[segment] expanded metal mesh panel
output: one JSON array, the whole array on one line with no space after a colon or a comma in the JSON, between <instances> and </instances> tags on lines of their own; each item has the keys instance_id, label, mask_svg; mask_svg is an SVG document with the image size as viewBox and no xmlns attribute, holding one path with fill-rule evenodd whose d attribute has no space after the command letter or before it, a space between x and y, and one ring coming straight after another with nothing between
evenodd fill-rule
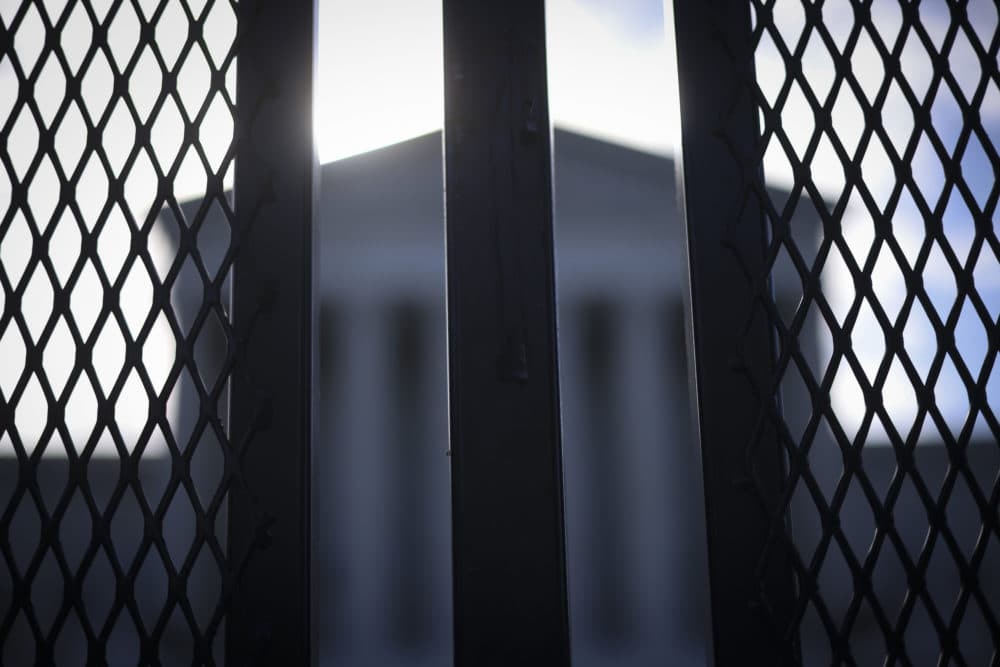
<instances>
[{"instance_id":1,"label":"expanded metal mesh panel","mask_svg":"<svg viewBox=\"0 0 1000 667\"><path fill-rule=\"evenodd\" d=\"M747 95L758 111L757 153L748 158L733 150L746 184L744 209L759 209L764 224L763 271L733 248L753 291L746 330L765 322L773 334L774 364L767 382L751 379L759 407L757 427L745 446L746 473L770 521L764 549L755 562L762 582L774 568L792 567L792 605L762 587L755 602L768 618L776 641L799 647L805 664L993 664L1000 641L1000 484L1000 374L996 361L1000 340L1000 243L996 230L1000 131L997 8L993 2L754 2L750 3L754 63L744 64ZM758 461L763 448L779 446L785 463L784 484L775 496ZM735 362L761 352L751 344L729 352Z\"/></svg>"},{"instance_id":2,"label":"expanded metal mesh panel","mask_svg":"<svg viewBox=\"0 0 1000 667\"><path fill-rule=\"evenodd\" d=\"M234 152L236 12L231 1L13 1L0 3L0 465L0 664L214 664L222 661L228 581L226 534L229 474L227 424L228 383L235 357L227 295L233 257L233 206L228 196Z\"/></svg>"}]
</instances>

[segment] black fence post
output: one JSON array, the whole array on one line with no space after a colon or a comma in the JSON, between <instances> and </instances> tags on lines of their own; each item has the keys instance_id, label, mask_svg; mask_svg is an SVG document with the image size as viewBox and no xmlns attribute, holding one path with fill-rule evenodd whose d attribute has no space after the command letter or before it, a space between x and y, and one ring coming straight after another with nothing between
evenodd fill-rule
<instances>
[{"instance_id":1,"label":"black fence post","mask_svg":"<svg viewBox=\"0 0 1000 667\"><path fill-rule=\"evenodd\" d=\"M233 311L237 358L232 380L231 432L233 447L226 464L231 478L229 529L231 610L227 631L227 665L305 665L315 661L310 636L310 448L313 412L313 216L316 172L311 120L315 17L315 0L240 0L239 11L237 106L236 215Z\"/></svg>"},{"instance_id":2,"label":"black fence post","mask_svg":"<svg viewBox=\"0 0 1000 667\"><path fill-rule=\"evenodd\" d=\"M783 635L794 604L794 571L789 553L771 550L768 563L761 563L782 505L783 458L774 424L761 417L779 409L770 390L773 376L774 346L768 320L750 315L758 295L771 287L753 283L766 275L766 227L759 195L763 184L757 146L757 112L750 89L753 83L753 52L749 2L742 0L712 2L676 2L674 7L682 123L682 159L676 161L685 216L689 284L688 319L704 478L714 660L717 665L777 665L798 663L797 638Z\"/></svg>"},{"instance_id":3,"label":"black fence post","mask_svg":"<svg viewBox=\"0 0 1000 667\"><path fill-rule=\"evenodd\" d=\"M547 105L544 6L542 0L473 2L446 0L443 6L446 110L445 139L451 450L452 455L455 646L456 666L532 664L557 666L569 664L564 547L552 233L550 129Z\"/></svg>"}]
</instances>

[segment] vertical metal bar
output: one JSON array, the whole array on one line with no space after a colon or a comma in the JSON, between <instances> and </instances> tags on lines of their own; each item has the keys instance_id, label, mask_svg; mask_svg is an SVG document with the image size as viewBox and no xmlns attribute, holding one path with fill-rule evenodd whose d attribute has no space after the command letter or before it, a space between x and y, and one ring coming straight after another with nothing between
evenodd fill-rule
<instances>
[{"instance_id":1,"label":"vertical metal bar","mask_svg":"<svg viewBox=\"0 0 1000 667\"><path fill-rule=\"evenodd\" d=\"M229 578L230 614L227 620L227 665L305 665L313 662L310 615L310 450L313 410L313 216L316 174L311 121L315 12L315 0L242 0L238 4L239 19L237 93L239 141L237 148L235 192L236 219L233 309L236 362L232 380L231 435L233 446L226 464L230 475L229 546L233 570Z\"/></svg>"},{"instance_id":2,"label":"vertical metal bar","mask_svg":"<svg viewBox=\"0 0 1000 667\"><path fill-rule=\"evenodd\" d=\"M451 451L452 455L455 663L460 666L528 664L568 665L569 657L566 597L552 232L551 137L547 105L544 0L443 1L446 111L445 142Z\"/></svg>"},{"instance_id":3,"label":"vertical metal bar","mask_svg":"<svg viewBox=\"0 0 1000 667\"><path fill-rule=\"evenodd\" d=\"M765 219L752 191L759 182L761 169L757 152L757 111L750 92L753 84L753 53L749 4L746 0L725 0L714 2L674 2L682 128L682 159L677 162L685 218L689 285L689 329L704 479L714 656L716 665L793 664L798 661L795 638L781 636L794 601L792 564L783 550L775 549L765 567L760 560L780 506L784 460L774 428L761 416L778 407L767 405L773 372L773 348L770 328L762 311L752 316L757 288L752 282L767 275Z\"/></svg>"}]
</instances>

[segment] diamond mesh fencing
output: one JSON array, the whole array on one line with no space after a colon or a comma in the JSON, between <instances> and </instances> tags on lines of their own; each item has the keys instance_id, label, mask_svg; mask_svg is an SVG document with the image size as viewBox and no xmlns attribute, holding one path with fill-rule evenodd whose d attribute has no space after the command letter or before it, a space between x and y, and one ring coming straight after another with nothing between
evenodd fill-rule
<instances>
[{"instance_id":1,"label":"diamond mesh fencing","mask_svg":"<svg viewBox=\"0 0 1000 667\"><path fill-rule=\"evenodd\" d=\"M235 359L228 295L234 252L231 189L234 154L236 10L230 1L53 0L20 2L0 1L0 420L0 664L216 664L222 662L227 601L227 507L230 482L227 423L228 387Z\"/></svg>"},{"instance_id":2,"label":"diamond mesh fencing","mask_svg":"<svg viewBox=\"0 0 1000 667\"><path fill-rule=\"evenodd\" d=\"M1000 243L995 226L999 188L1000 87L998 14L995 2L750 1L752 63L734 63L746 83L739 94L757 111L758 135L753 152L730 151L744 177L743 201L764 220L763 262L748 261L740 246L731 247L752 291L744 331L764 322L772 337L773 365L768 377L752 379L758 421L743 450L748 485L769 518L762 552L756 555L755 571L761 582L776 568L790 569L792 594L787 602L761 585L753 602L793 659L808 664L995 664L1000 658L1000 483L1000 373L995 362L1000 344ZM784 471L779 489L769 484L760 453L772 444L780 448ZM751 342L721 352L743 364L756 350Z\"/></svg>"}]
</instances>

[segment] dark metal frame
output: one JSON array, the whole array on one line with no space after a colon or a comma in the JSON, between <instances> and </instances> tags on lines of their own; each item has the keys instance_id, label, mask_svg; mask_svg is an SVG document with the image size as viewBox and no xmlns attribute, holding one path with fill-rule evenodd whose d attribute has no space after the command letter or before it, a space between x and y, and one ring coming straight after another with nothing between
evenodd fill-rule
<instances>
[{"instance_id":1,"label":"dark metal frame","mask_svg":"<svg viewBox=\"0 0 1000 667\"><path fill-rule=\"evenodd\" d=\"M455 651L456 665L569 665L552 234L551 143L547 101L544 6L542 0L472 2L445 0L443 9L445 64L445 153L451 449L452 464Z\"/></svg>"},{"instance_id":2,"label":"dark metal frame","mask_svg":"<svg viewBox=\"0 0 1000 667\"><path fill-rule=\"evenodd\" d=\"M770 283L753 282L766 275L766 227L754 187L762 178L757 153L758 130L755 103L747 94L747 81L754 81L749 6L746 0L717 2L677 2L674 6L682 119L682 157L677 160L680 197L684 211L688 272L688 341L697 414L696 427L703 462L714 660L718 665L760 664L777 665L798 663L796 637L775 638L783 624L773 622L773 618L789 618L795 598L790 561L761 563L756 559L771 539L772 521L781 504L784 462L774 426L759 418L773 372L774 344L769 322L749 315L756 295L770 293Z\"/></svg>"},{"instance_id":3,"label":"dark metal frame","mask_svg":"<svg viewBox=\"0 0 1000 667\"><path fill-rule=\"evenodd\" d=\"M927 649L914 647L913 634L929 633L939 664L969 664L984 650L991 665L1000 659L995 586L984 575L985 552L995 542L1000 485L995 467L973 447L973 425L980 414L992 434L982 449L996 447L996 417L985 388L997 361L993 344L982 360L965 359L954 334L963 303L970 304L991 344L998 328L977 284L980 253L1000 254L993 218L1000 193L995 183L1000 157L979 115L988 86L1000 85L1000 34L977 35L964 1L939 5L948 15L942 39L934 43L915 3L900 6L901 29L881 34L869 1L852 0L852 25L843 44L836 44L819 5L802 3L803 28L782 28L768 0L675 3L684 160L678 162L685 211L689 276L689 334L704 473L714 659L718 665L797 664L823 653L834 664L867 664L875 658L861 651L883 652L888 665L927 661ZM914 421L897 427L882 398L892 359L898 359L917 398ZM863 372L852 336L863 303L873 308L885 348L878 372ZM824 132L844 169L845 185L834 202L824 202L809 171ZM840 373L854 374L865 410L855 436L849 434L831 405L831 384ZM937 346L926 376L916 369L904 335L915 304L927 310ZM949 428L938 402L942 364L952 363L970 404L960 434ZM831 252L841 253L854 292L848 312L839 320L832 312L820 276ZM786 154L795 179L787 204L777 204L763 183L762 155L769 142ZM803 89L816 124L805 149L792 148L782 111L794 86ZM925 237L915 257L905 257L894 224L902 194L915 196ZM755 49L765 38L774 40L785 80L772 101L754 82ZM956 283L956 298L939 314L924 283L929 254L936 245ZM856 258L841 224L851 195L857 195L874 231L871 250ZM897 265L905 294L898 315L888 313L872 275L879 252ZM841 94L855 97L865 120L856 152L837 133L832 107ZM964 151L974 135L992 168L994 184L983 203L972 196ZM801 64L808 41L830 51L834 82L829 93L814 92ZM861 35L871 38L884 71L876 91L862 92L852 58ZM883 148L895 177L886 202L877 202L861 161L871 146ZM959 195L975 233L965 260L946 231L945 209L953 192ZM804 321L815 316L828 331L833 352L821 370L806 369ZM924 193L911 168L920 139L926 138L941 166L944 187ZM908 136L898 145L889 138L886 100L891 84L897 84L913 117ZM791 322L786 324L771 286L781 252L790 256L789 286L800 299ZM973 93L960 89L950 58L961 35L982 66ZM902 62L904 44L927 51L931 82L927 95L914 93ZM954 147L945 146L935 112L939 90L957 99L961 127ZM782 410L781 393L789 371L801 375L801 395L785 394L809 419L801 437L794 436ZM799 244L792 220L796 207L817 210L821 240L814 252ZM958 518L952 512L958 484L964 484L973 507ZM953 599L935 598L930 591L948 574L958 594ZM916 444L926 423L941 436L932 453ZM863 608L868 610L869 647L853 643ZM897 582L900 602L885 596L886 570L875 571L883 561ZM981 618L972 641L961 632L974 606ZM955 538L960 529L977 535L970 555ZM915 491L911 506L899 501L905 484ZM806 530L819 537L815 547L798 543ZM922 627L912 622L918 608L928 616ZM825 567L839 559L847 573ZM811 630L804 619L808 611L817 617ZM876 452L868 448L877 437L885 440ZM883 491L874 484L879 479L891 478ZM854 532L858 517L871 525ZM887 433L873 436L880 422ZM920 537L910 546L903 535ZM931 559L946 562L934 571Z\"/></svg>"},{"instance_id":4,"label":"dark metal frame","mask_svg":"<svg viewBox=\"0 0 1000 667\"><path fill-rule=\"evenodd\" d=\"M239 244L233 279L234 335L239 357L232 379L231 438L234 448L226 462L234 483L230 490L229 543L231 596L227 633L227 663L234 665L302 665L315 663L310 594L310 451L313 429L315 372L313 218L317 178L311 119L315 49L316 0L240 0L239 11L237 102L238 142L235 193Z\"/></svg>"}]
</instances>

